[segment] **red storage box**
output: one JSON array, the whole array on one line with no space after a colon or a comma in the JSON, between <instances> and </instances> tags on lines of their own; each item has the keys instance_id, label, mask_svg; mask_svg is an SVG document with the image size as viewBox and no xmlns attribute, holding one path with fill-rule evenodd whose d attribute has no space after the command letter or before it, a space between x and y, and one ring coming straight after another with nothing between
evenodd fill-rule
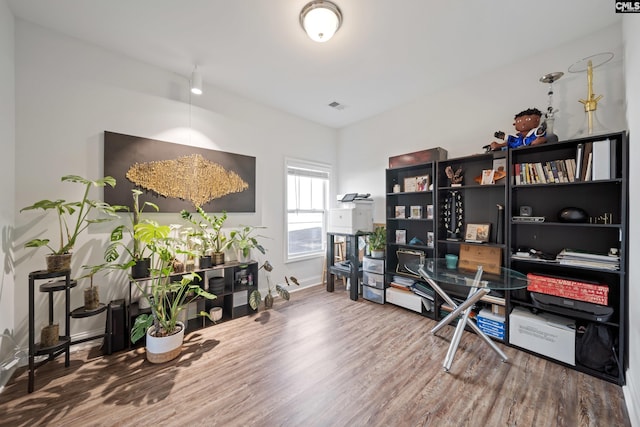
<instances>
[{"instance_id":1,"label":"red storage box","mask_svg":"<svg viewBox=\"0 0 640 427\"><path fill-rule=\"evenodd\" d=\"M608 305L608 299L609 287L604 284L597 284L582 282L574 280L540 275L529 273L527 276L529 282L527 287L528 291L563 297L591 303L603 305Z\"/></svg>"}]
</instances>

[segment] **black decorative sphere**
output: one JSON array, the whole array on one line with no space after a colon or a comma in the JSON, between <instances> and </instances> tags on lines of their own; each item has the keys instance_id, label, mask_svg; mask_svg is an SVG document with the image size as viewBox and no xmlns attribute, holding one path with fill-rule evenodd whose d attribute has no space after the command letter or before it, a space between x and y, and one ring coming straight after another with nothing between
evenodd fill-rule
<instances>
[{"instance_id":1,"label":"black decorative sphere","mask_svg":"<svg viewBox=\"0 0 640 427\"><path fill-rule=\"evenodd\" d=\"M588 215L586 211L580 208L572 207L567 207L560 210L558 214L558 219L560 222L581 223L588 221Z\"/></svg>"}]
</instances>

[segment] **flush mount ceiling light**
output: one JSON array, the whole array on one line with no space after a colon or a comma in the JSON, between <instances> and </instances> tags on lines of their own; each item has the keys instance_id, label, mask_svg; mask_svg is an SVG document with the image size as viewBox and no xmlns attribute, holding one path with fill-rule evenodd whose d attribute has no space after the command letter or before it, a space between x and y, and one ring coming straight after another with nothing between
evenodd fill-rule
<instances>
[{"instance_id":1,"label":"flush mount ceiling light","mask_svg":"<svg viewBox=\"0 0 640 427\"><path fill-rule=\"evenodd\" d=\"M330 1L318 0L314 0L304 6L300 14L300 21L301 25L311 39L317 42L326 42L335 34L342 24L342 13L337 5Z\"/></svg>"},{"instance_id":2,"label":"flush mount ceiling light","mask_svg":"<svg viewBox=\"0 0 640 427\"><path fill-rule=\"evenodd\" d=\"M191 77L191 91L193 94L200 95L203 93L202 86L202 77L196 66L193 71Z\"/></svg>"}]
</instances>

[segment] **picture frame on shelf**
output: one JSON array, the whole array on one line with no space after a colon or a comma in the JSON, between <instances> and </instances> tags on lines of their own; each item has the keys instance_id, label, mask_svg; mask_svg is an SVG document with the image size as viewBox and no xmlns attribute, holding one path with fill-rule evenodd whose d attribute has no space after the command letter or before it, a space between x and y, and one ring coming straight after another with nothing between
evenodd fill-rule
<instances>
[{"instance_id":1,"label":"picture frame on shelf","mask_svg":"<svg viewBox=\"0 0 640 427\"><path fill-rule=\"evenodd\" d=\"M428 231L427 234L427 241L426 243L427 247L432 248L434 248L434 232L432 231Z\"/></svg>"},{"instance_id":2,"label":"picture frame on shelf","mask_svg":"<svg viewBox=\"0 0 640 427\"><path fill-rule=\"evenodd\" d=\"M491 225L490 223L470 223L466 225L465 232L465 242L478 243L486 243L489 241Z\"/></svg>"},{"instance_id":3,"label":"picture frame on shelf","mask_svg":"<svg viewBox=\"0 0 640 427\"><path fill-rule=\"evenodd\" d=\"M396 230L395 234L396 240L396 244L406 244L406 230L402 229L398 230Z\"/></svg>"},{"instance_id":4,"label":"picture frame on shelf","mask_svg":"<svg viewBox=\"0 0 640 427\"><path fill-rule=\"evenodd\" d=\"M423 176L418 176L414 179L416 179L416 191L421 192L429 191L428 190L430 186L430 177L429 175L425 175Z\"/></svg>"},{"instance_id":5,"label":"picture frame on shelf","mask_svg":"<svg viewBox=\"0 0 640 427\"><path fill-rule=\"evenodd\" d=\"M493 163L492 167L494 171L494 176L495 175L499 176L503 174L503 172L506 176L507 166L507 161L506 157L501 157L503 158L497 158L493 159ZM496 171L497 173L496 175L495 173Z\"/></svg>"},{"instance_id":6,"label":"picture frame on shelf","mask_svg":"<svg viewBox=\"0 0 640 427\"><path fill-rule=\"evenodd\" d=\"M395 218L406 218L406 210L405 206L395 206Z\"/></svg>"},{"instance_id":7,"label":"picture frame on shelf","mask_svg":"<svg viewBox=\"0 0 640 427\"><path fill-rule=\"evenodd\" d=\"M482 171L482 176L480 184L483 185L489 185L494 184L494 175L495 171L492 169L486 169Z\"/></svg>"},{"instance_id":8,"label":"picture frame on shelf","mask_svg":"<svg viewBox=\"0 0 640 427\"><path fill-rule=\"evenodd\" d=\"M431 204L430 204L426 206L426 218L429 219L433 219L434 217L434 206Z\"/></svg>"},{"instance_id":9,"label":"picture frame on shelf","mask_svg":"<svg viewBox=\"0 0 640 427\"><path fill-rule=\"evenodd\" d=\"M410 217L408 218L415 219L421 219L422 217L422 206L416 205L414 205L410 207Z\"/></svg>"},{"instance_id":10,"label":"picture frame on shelf","mask_svg":"<svg viewBox=\"0 0 640 427\"><path fill-rule=\"evenodd\" d=\"M429 175L420 176L408 177L404 179L404 184L405 192L424 192L429 190L431 180Z\"/></svg>"}]
</instances>

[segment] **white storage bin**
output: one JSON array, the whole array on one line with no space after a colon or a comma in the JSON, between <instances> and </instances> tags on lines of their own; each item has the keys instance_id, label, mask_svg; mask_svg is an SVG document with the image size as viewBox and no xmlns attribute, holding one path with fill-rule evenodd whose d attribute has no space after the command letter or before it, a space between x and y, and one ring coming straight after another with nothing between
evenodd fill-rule
<instances>
[{"instance_id":1,"label":"white storage bin","mask_svg":"<svg viewBox=\"0 0 640 427\"><path fill-rule=\"evenodd\" d=\"M384 289L378 289L370 287L365 285L366 286L362 286L362 290L363 298L368 300L374 302L381 304L384 304Z\"/></svg>"},{"instance_id":2,"label":"white storage bin","mask_svg":"<svg viewBox=\"0 0 640 427\"><path fill-rule=\"evenodd\" d=\"M510 315L509 334L509 340L511 344L536 352L571 365L575 365L575 322L571 319L546 313L534 314L528 310L517 306Z\"/></svg>"},{"instance_id":3,"label":"white storage bin","mask_svg":"<svg viewBox=\"0 0 640 427\"><path fill-rule=\"evenodd\" d=\"M391 287L386 288L386 302L388 302L402 307L422 314L422 298L415 294L401 290Z\"/></svg>"},{"instance_id":4,"label":"white storage bin","mask_svg":"<svg viewBox=\"0 0 640 427\"><path fill-rule=\"evenodd\" d=\"M380 274L384 273L384 258L373 258L366 256L363 259L363 271L368 272Z\"/></svg>"},{"instance_id":5,"label":"white storage bin","mask_svg":"<svg viewBox=\"0 0 640 427\"><path fill-rule=\"evenodd\" d=\"M363 273L363 284L367 286L373 287L379 289L384 289L384 275L380 274L372 273L365 271Z\"/></svg>"}]
</instances>

